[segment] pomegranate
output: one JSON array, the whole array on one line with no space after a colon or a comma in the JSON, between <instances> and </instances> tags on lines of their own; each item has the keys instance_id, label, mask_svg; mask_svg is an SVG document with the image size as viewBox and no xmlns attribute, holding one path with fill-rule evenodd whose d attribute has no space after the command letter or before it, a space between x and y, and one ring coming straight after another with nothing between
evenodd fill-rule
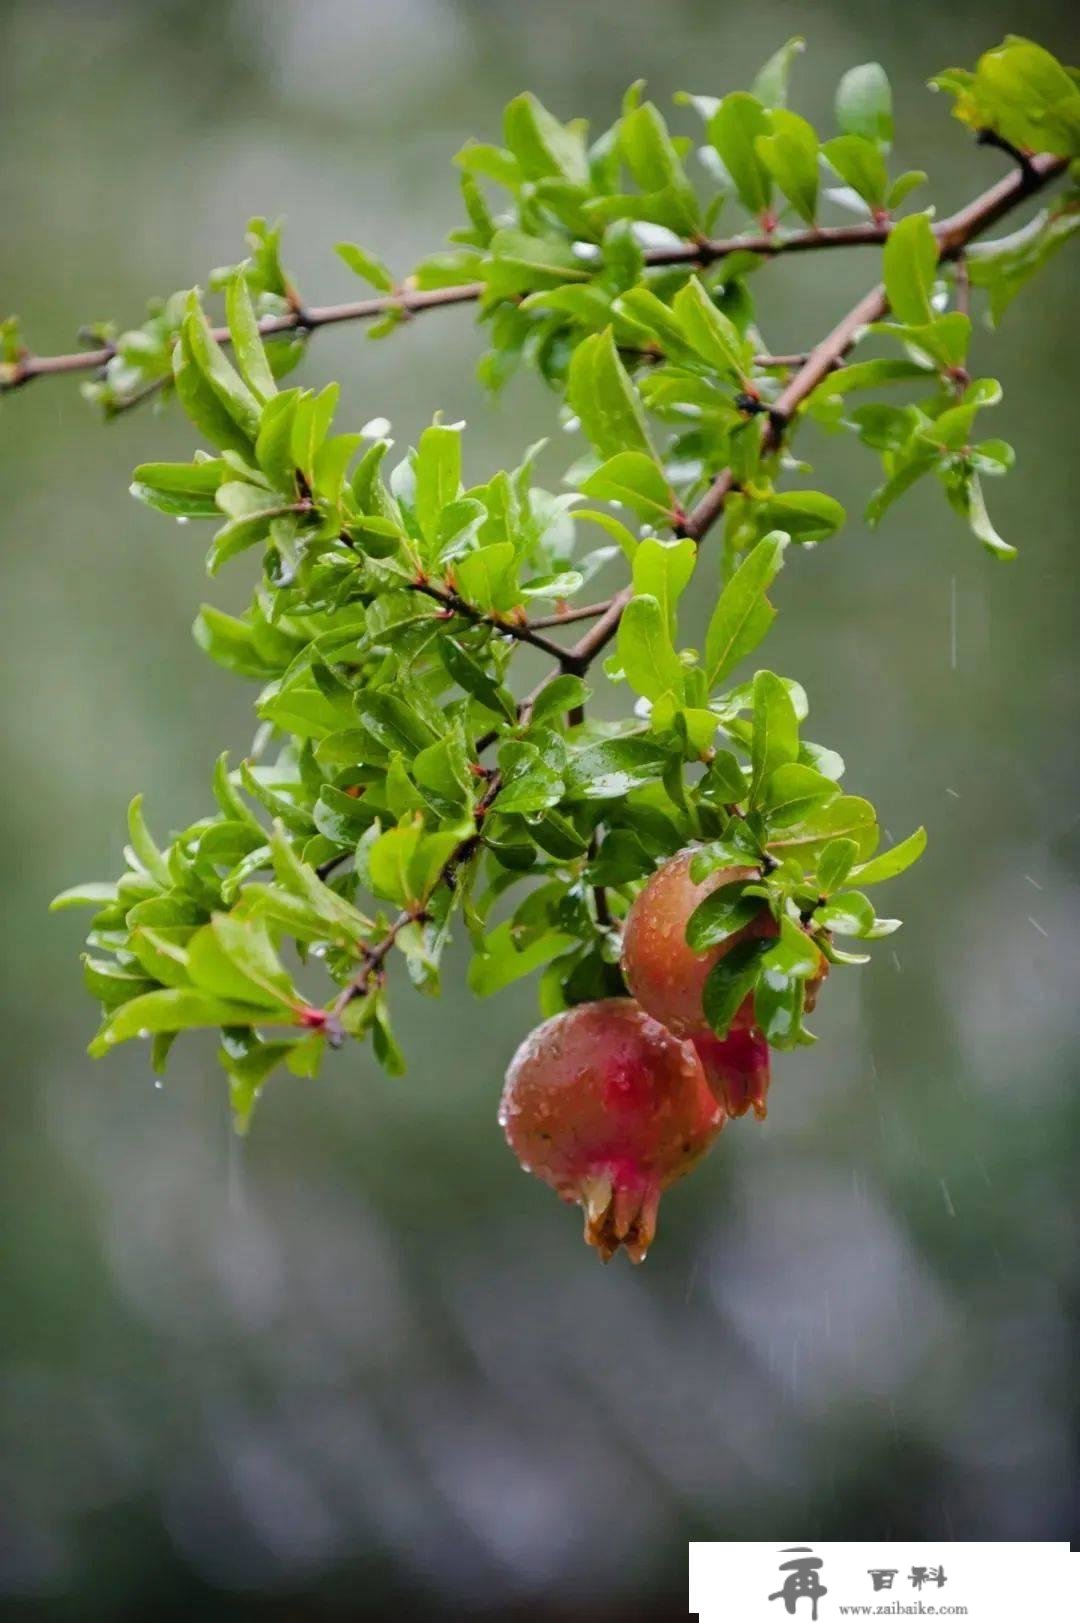
<instances>
[{"instance_id":1,"label":"pomegranate","mask_svg":"<svg viewBox=\"0 0 1080 1623\"><path fill-rule=\"evenodd\" d=\"M740 1117L752 1108L757 1119L764 1119L767 1113L766 1101L770 1080L770 1053L768 1041L755 1024L752 994L745 999L723 1039L706 1029L691 1039L701 1061L708 1083L729 1117Z\"/></svg>"},{"instance_id":2,"label":"pomegranate","mask_svg":"<svg viewBox=\"0 0 1080 1623\"><path fill-rule=\"evenodd\" d=\"M754 868L719 869L698 885L691 879L689 870L694 851L686 850L673 857L652 875L629 909L623 936L622 968L631 993L648 1013L678 1036L686 1038L709 1032L702 1008L703 986L714 965L739 942L755 936L775 936L778 927L765 906L748 925L704 953L695 953L685 942L686 923L698 905L720 886L757 877Z\"/></svg>"},{"instance_id":3,"label":"pomegranate","mask_svg":"<svg viewBox=\"0 0 1080 1623\"><path fill-rule=\"evenodd\" d=\"M520 1046L507 1071L498 1117L510 1146L524 1168L547 1182L567 1201L579 1203L585 1210L585 1237L606 1263L622 1244L633 1262L642 1262L654 1237L660 1193L697 1164L723 1126L725 1110L710 1088L694 1046L680 1040L628 998L583 1003L542 1023Z\"/></svg>"}]
</instances>

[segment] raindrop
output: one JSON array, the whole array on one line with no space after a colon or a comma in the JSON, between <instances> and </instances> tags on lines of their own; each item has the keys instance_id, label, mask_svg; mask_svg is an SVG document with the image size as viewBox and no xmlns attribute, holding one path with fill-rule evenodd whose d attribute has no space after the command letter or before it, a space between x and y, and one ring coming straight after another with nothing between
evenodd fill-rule
<instances>
[{"instance_id":1,"label":"raindrop","mask_svg":"<svg viewBox=\"0 0 1080 1623\"><path fill-rule=\"evenodd\" d=\"M190 522L187 516L177 516L176 521L178 525L185 526Z\"/></svg>"},{"instance_id":2,"label":"raindrop","mask_svg":"<svg viewBox=\"0 0 1080 1623\"><path fill-rule=\"evenodd\" d=\"M959 793L954 789L950 787L946 787L946 793L952 797L958 799L960 798Z\"/></svg>"},{"instance_id":3,"label":"raindrop","mask_svg":"<svg viewBox=\"0 0 1080 1623\"><path fill-rule=\"evenodd\" d=\"M1049 932L1033 918L1029 914L1028 921L1038 933L1045 938L1049 938Z\"/></svg>"},{"instance_id":4,"label":"raindrop","mask_svg":"<svg viewBox=\"0 0 1080 1623\"><path fill-rule=\"evenodd\" d=\"M377 417L368 421L359 431L364 439L379 439L389 435L392 426L390 420L385 417Z\"/></svg>"},{"instance_id":5,"label":"raindrop","mask_svg":"<svg viewBox=\"0 0 1080 1623\"><path fill-rule=\"evenodd\" d=\"M1024 877L1027 882L1034 888L1039 891L1043 890L1042 885L1029 874L1025 874Z\"/></svg>"}]
</instances>

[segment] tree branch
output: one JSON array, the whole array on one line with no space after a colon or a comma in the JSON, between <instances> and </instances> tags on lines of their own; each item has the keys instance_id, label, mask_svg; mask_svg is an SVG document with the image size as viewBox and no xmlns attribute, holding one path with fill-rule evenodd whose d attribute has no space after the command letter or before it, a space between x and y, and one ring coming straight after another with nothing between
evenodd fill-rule
<instances>
[{"instance_id":1,"label":"tree branch","mask_svg":"<svg viewBox=\"0 0 1080 1623\"><path fill-rule=\"evenodd\" d=\"M498 632L534 647L561 663L569 652L537 630L537 622L527 620L513 621L479 609L459 596L455 591L426 580L413 580L408 583L408 589L428 597L441 604L448 615L456 615L473 623L486 625ZM557 625L562 623L557 616L543 621L544 625Z\"/></svg>"},{"instance_id":2,"label":"tree branch","mask_svg":"<svg viewBox=\"0 0 1080 1623\"><path fill-rule=\"evenodd\" d=\"M739 235L724 239L703 239L645 253L646 263L654 266L697 265L705 268L736 252L749 252L772 258L788 254L824 249L881 245L892 226L887 222L812 228L782 236L771 233ZM294 332L307 333L329 325L374 320L398 310L408 315L480 300L485 292L484 282L468 282L458 286L426 290L403 288L400 292L326 306L300 307L259 321L259 329L264 338ZM28 352L13 363L0 364L0 393L13 391L40 377L100 370L119 353L116 342L68 354L38 356ZM212 329L219 344L232 342L227 327ZM761 365L782 364L777 358L761 357Z\"/></svg>"}]
</instances>

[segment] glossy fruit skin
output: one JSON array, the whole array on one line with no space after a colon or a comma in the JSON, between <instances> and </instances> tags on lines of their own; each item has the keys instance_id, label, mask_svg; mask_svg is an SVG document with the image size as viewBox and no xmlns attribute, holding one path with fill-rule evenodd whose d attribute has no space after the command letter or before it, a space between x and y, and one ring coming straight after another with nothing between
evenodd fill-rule
<instances>
[{"instance_id":1,"label":"glossy fruit skin","mask_svg":"<svg viewBox=\"0 0 1080 1623\"><path fill-rule=\"evenodd\" d=\"M695 1049L652 1019L632 1000L619 998L581 1004L544 1022L523 1041L508 1068L498 1116L510 1146L524 1168L550 1184L564 1198L585 1208L585 1237L606 1262L622 1244L634 1262L642 1262L654 1237L659 1193L695 1166L722 1128L725 1112L709 1087Z\"/></svg>"},{"instance_id":2,"label":"glossy fruit skin","mask_svg":"<svg viewBox=\"0 0 1080 1623\"><path fill-rule=\"evenodd\" d=\"M767 1115L766 1101L770 1082L770 1051L768 1042L755 1023L752 994L744 1000L725 1037L721 1038L706 1029L691 1039L701 1061L708 1083L729 1117L740 1117L752 1109L759 1121Z\"/></svg>"},{"instance_id":3,"label":"glossy fruit skin","mask_svg":"<svg viewBox=\"0 0 1080 1623\"><path fill-rule=\"evenodd\" d=\"M719 886L758 876L753 868L730 868L718 870L696 885L688 872L695 852L687 849L674 856L652 875L629 909L623 935L622 968L629 990L643 1008L675 1034L686 1039L709 1031L702 1007L703 988L712 968L738 943L751 937L776 935L777 926L764 904L758 918L720 944L701 954L694 953L684 940L687 922L698 905Z\"/></svg>"}]
</instances>

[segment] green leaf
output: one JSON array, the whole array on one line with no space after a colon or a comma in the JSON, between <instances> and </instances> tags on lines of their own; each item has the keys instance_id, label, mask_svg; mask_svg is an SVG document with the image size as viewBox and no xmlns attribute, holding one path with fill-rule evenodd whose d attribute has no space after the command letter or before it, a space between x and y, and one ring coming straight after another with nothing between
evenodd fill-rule
<instances>
[{"instance_id":1,"label":"green leaf","mask_svg":"<svg viewBox=\"0 0 1080 1623\"><path fill-rule=\"evenodd\" d=\"M54 912L65 911L76 907L87 906L99 909L115 901L117 896L117 886L111 882L85 882L62 891L53 898L49 905L49 911Z\"/></svg>"},{"instance_id":2,"label":"green leaf","mask_svg":"<svg viewBox=\"0 0 1080 1623\"><path fill-rule=\"evenodd\" d=\"M855 841L847 838L837 838L829 841L822 850L817 862L816 881L820 894L827 896L839 888L847 877L858 855L858 847Z\"/></svg>"},{"instance_id":3,"label":"green leaf","mask_svg":"<svg viewBox=\"0 0 1080 1623\"><path fill-rule=\"evenodd\" d=\"M902 219L894 225L885 243L883 259L885 288L890 307L900 321L914 325L929 324L933 318L931 295L937 271L938 247L927 214L915 214Z\"/></svg>"},{"instance_id":4,"label":"green leaf","mask_svg":"<svg viewBox=\"0 0 1080 1623\"><path fill-rule=\"evenodd\" d=\"M796 713L787 687L772 671L764 670L755 674L753 685L753 725L751 739L751 760L752 770L750 797L752 805L760 802L765 785L778 767L797 760L799 745Z\"/></svg>"},{"instance_id":5,"label":"green leaf","mask_svg":"<svg viewBox=\"0 0 1080 1623\"><path fill-rule=\"evenodd\" d=\"M276 489L286 493L289 498L294 500L297 493L294 460L292 454L292 435L296 410L300 397L299 390L291 389L271 397L264 407L255 449L257 463Z\"/></svg>"},{"instance_id":6,"label":"green leaf","mask_svg":"<svg viewBox=\"0 0 1080 1623\"><path fill-rule=\"evenodd\" d=\"M226 297L227 323L232 340L233 351L240 374L261 404L277 394L277 386L268 362L265 349L253 308L246 278L240 269L229 281Z\"/></svg>"},{"instance_id":7,"label":"green leaf","mask_svg":"<svg viewBox=\"0 0 1080 1623\"><path fill-rule=\"evenodd\" d=\"M357 245L349 242L341 242L335 245L335 251L347 266L358 276L377 289L380 293L391 294L394 290L394 280L392 274L383 262L368 253Z\"/></svg>"},{"instance_id":8,"label":"green leaf","mask_svg":"<svg viewBox=\"0 0 1080 1623\"><path fill-rule=\"evenodd\" d=\"M778 766L765 782L762 803L770 830L803 822L815 806L837 797L840 791L834 782L813 768L797 761L791 761Z\"/></svg>"},{"instance_id":9,"label":"green leaf","mask_svg":"<svg viewBox=\"0 0 1080 1623\"><path fill-rule=\"evenodd\" d=\"M383 689L369 689L357 693L355 701L356 712L364 726L380 744L390 751L398 751L410 760L420 751L435 741L435 734L432 729L405 700Z\"/></svg>"},{"instance_id":10,"label":"green leaf","mask_svg":"<svg viewBox=\"0 0 1080 1623\"><path fill-rule=\"evenodd\" d=\"M666 616L657 599L649 594L632 597L623 613L618 632L618 654L631 687L642 696L655 700L670 691L681 697L685 691L684 668L674 649Z\"/></svg>"},{"instance_id":11,"label":"green leaf","mask_svg":"<svg viewBox=\"0 0 1080 1623\"><path fill-rule=\"evenodd\" d=\"M732 321L719 310L696 276L691 277L675 297L672 309L687 342L694 351L722 374L743 382L748 368L747 360L748 354L747 345Z\"/></svg>"},{"instance_id":12,"label":"green leaf","mask_svg":"<svg viewBox=\"0 0 1080 1623\"><path fill-rule=\"evenodd\" d=\"M439 519L443 509L457 499L461 484L461 432L457 429L434 423L421 433L416 459L416 484L415 499L416 513L425 539L434 544L438 536Z\"/></svg>"},{"instance_id":13,"label":"green leaf","mask_svg":"<svg viewBox=\"0 0 1080 1623\"><path fill-rule=\"evenodd\" d=\"M837 893L826 904L815 911L813 922L834 933L849 936L864 937L873 929L875 921L873 906L865 896L855 891Z\"/></svg>"},{"instance_id":14,"label":"green leaf","mask_svg":"<svg viewBox=\"0 0 1080 1623\"><path fill-rule=\"evenodd\" d=\"M193 291L189 296L183 327L184 337L191 356L219 402L250 442L254 441L259 429L262 405L228 360L211 331L197 294Z\"/></svg>"},{"instance_id":15,"label":"green leaf","mask_svg":"<svg viewBox=\"0 0 1080 1623\"><path fill-rule=\"evenodd\" d=\"M249 998L252 1002L269 999L272 1004L295 1005L302 1002L285 967L277 955L265 920L255 917L241 918L231 914L217 913L212 918L209 929L220 950L258 996ZM189 946L193 979L199 979L194 963L197 952L197 936Z\"/></svg>"},{"instance_id":16,"label":"green leaf","mask_svg":"<svg viewBox=\"0 0 1080 1623\"><path fill-rule=\"evenodd\" d=\"M270 841L275 873L280 885L304 901L307 908L323 922L328 940L345 940L354 944L364 944L372 927L371 922L353 905L324 883L310 866L300 860L293 848L282 824L277 821Z\"/></svg>"},{"instance_id":17,"label":"green leaf","mask_svg":"<svg viewBox=\"0 0 1080 1623\"><path fill-rule=\"evenodd\" d=\"M744 799L747 787L743 771L734 755L729 750L717 750L700 783L700 792L707 799L721 805L736 804Z\"/></svg>"},{"instance_id":18,"label":"green leaf","mask_svg":"<svg viewBox=\"0 0 1080 1623\"><path fill-rule=\"evenodd\" d=\"M812 225L816 217L818 190L818 139L812 125L796 114L779 107L772 112L772 134L758 137L756 143L757 154L782 192L789 200L802 219Z\"/></svg>"},{"instance_id":19,"label":"green leaf","mask_svg":"<svg viewBox=\"0 0 1080 1623\"><path fill-rule=\"evenodd\" d=\"M642 519L652 524L669 522L676 503L675 497L660 468L652 457L638 451L628 451L615 454L580 484L581 493L600 500L620 503L629 507Z\"/></svg>"},{"instance_id":20,"label":"green leaf","mask_svg":"<svg viewBox=\"0 0 1080 1623\"><path fill-rule=\"evenodd\" d=\"M264 680L275 673L276 666L270 665L259 651L252 626L205 603L200 609L192 628L195 642L215 663L242 676Z\"/></svg>"},{"instance_id":21,"label":"green leaf","mask_svg":"<svg viewBox=\"0 0 1080 1623\"><path fill-rule=\"evenodd\" d=\"M843 75L836 93L835 108L837 123L846 134L860 137L886 145L891 143L893 136L892 100L890 84L884 69L877 63L868 63L850 69Z\"/></svg>"},{"instance_id":22,"label":"green leaf","mask_svg":"<svg viewBox=\"0 0 1080 1623\"><path fill-rule=\"evenodd\" d=\"M789 77L795 59L805 48L805 39L797 36L790 39L776 52L771 56L758 73L751 86L751 94L767 108L776 109L786 106Z\"/></svg>"},{"instance_id":23,"label":"green leaf","mask_svg":"<svg viewBox=\"0 0 1080 1623\"><path fill-rule=\"evenodd\" d=\"M587 186L589 178L584 142L579 130L563 126L532 93L524 93L509 103L504 112L504 136L506 145L517 160L524 179L536 181L549 177L558 177L579 186ZM471 155L474 163L477 148L466 148L461 158ZM504 167L503 177L506 184L507 172Z\"/></svg>"},{"instance_id":24,"label":"green leaf","mask_svg":"<svg viewBox=\"0 0 1080 1623\"><path fill-rule=\"evenodd\" d=\"M687 922L685 933L686 943L694 953L703 953L720 944L745 927L760 913L764 904L760 896L744 894L747 880L741 879L717 887L694 909Z\"/></svg>"},{"instance_id":25,"label":"green leaf","mask_svg":"<svg viewBox=\"0 0 1080 1623\"><path fill-rule=\"evenodd\" d=\"M920 826L915 832L892 848L853 870L852 877L857 879L861 887L876 884L898 876L917 861L925 849L927 841L926 830Z\"/></svg>"},{"instance_id":26,"label":"green leaf","mask_svg":"<svg viewBox=\"0 0 1080 1623\"><path fill-rule=\"evenodd\" d=\"M811 978L821 969L821 954L805 930L791 918L785 915L781 918L779 936L763 957L761 969L761 981L776 986L781 982L794 979L803 980Z\"/></svg>"},{"instance_id":27,"label":"green leaf","mask_svg":"<svg viewBox=\"0 0 1080 1623\"><path fill-rule=\"evenodd\" d=\"M843 506L834 498L823 492L803 490L777 493L758 503L753 503L753 512L763 525L781 530L796 544L821 541L829 538L844 524L846 516Z\"/></svg>"},{"instance_id":28,"label":"green leaf","mask_svg":"<svg viewBox=\"0 0 1080 1623\"><path fill-rule=\"evenodd\" d=\"M566 791L562 775L542 755L539 749L529 742L510 741L499 751L499 764L502 780L497 799L498 810L502 813L534 814L557 805Z\"/></svg>"},{"instance_id":29,"label":"green leaf","mask_svg":"<svg viewBox=\"0 0 1080 1623\"><path fill-rule=\"evenodd\" d=\"M681 159L658 109L652 103L645 103L625 115L620 126L619 142L623 155L636 183L647 193L663 195L668 205L663 223L681 235L692 236L698 227L699 211L696 196L686 177Z\"/></svg>"},{"instance_id":30,"label":"green leaf","mask_svg":"<svg viewBox=\"0 0 1080 1623\"><path fill-rule=\"evenodd\" d=\"M781 532L774 532L760 541L742 562L722 592L710 621L705 641L705 669L710 689L759 644L775 617L775 611L764 596L782 565L787 537Z\"/></svg>"},{"instance_id":31,"label":"green leaf","mask_svg":"<svg viewBox=\"0 0 1080 1623\"><path fill-rule=\"evenodd\" d=\"M585 704L590 696L590 690L581 678L570 674L561 674L550 681L541 689L533 703L530 719L531 726L535 726L559 714L568 712Z\"/></svg>"},{"instance_id":32,"label":"green leaf","mask_svg":"<svg viewBox=\"0 0 1080 1623\"><path fill-rule=\"evenodd\" d=\"M670 760L669 752L651 740L638 736L602 740L570 755L566 775L568 798L599 800L621 798L634 789L660 780Z\"/></svg>"},{"instance_id":33,"label":"green leaf","mask_svg":"<svg viewBox=\"0 0 1080 1623\"><path fill-rule=\"evenodd\" d=\"M891 212L896 212L911 193L926 182L928 178L927 172L920 170L910 170L902 173L891 182L886 197L886 207Z\"/></svg>"},{"instance_id":34,"label":"green leaf","mask_svg":"<svg viewBox=\"0 0 1080 1623\"><path fill-rule=\"evenodd\" d=\"M884 208L888 189L888 171L880 147L872 141L858 135L844 135L828 141L822 146L822 152L828 162L844 182L849 186L875 211Z\"/></svg>"},{"instance_id":35,"label":"green leaf","mask_svg":"<svg viewBox=\"0 0 1080 1623\"><path fill-rule=\"evenodd\" d=\"M612 330L585 338L575 351L570 367L567 390L568 401L580 420L585 435L600 455L608 459L623 451L638 451L655 462L655 456L647 432L644 416L637 393L619 357Z\"/></svg>"},{"instance_id":36,"label":"green leaf","mask_svg":"<svg viewBox=\"0 0 1080 1623\"><path fill-rule=\"evenodd\" d=\"M517 720L517 704L507 689L496 682L460 643L450 637L440 636L438 640L438 653L448 673L464 691L501 718L512 722Z\"/></svg>"},{"instance_id":37,"label":"green leaf","mask_svg":"<svg viewBox=\"0 0 1080 1623\"><path fill-rule=\"evenodd\" d=\"M973 533L991 553L1002 559L1010 560L1016 557L1017 549L1003 539L997 532L989 515L978 476L972 472L961 487L960 501Z\"/></svg>"},{"instance_id":38,"label":"green leaf","mask_svg":"<svg viewBox=\"0 0 1080 1623\"><path fill-rule=\"evenodd\" d=\"M506 921L485 937L482 951L473 958L468 971L468 986L476 996L487 997L540 968L554 958L577 943L577 936L552 931L530 940L518 950L514 927L510 921Z\"/></svg>"},{"instance_id":39,"label":"green leaf","mask_svg":"<svg viewBox=\"0 0 1080 1623\"><path fill-rule=\"evenodd\" d=\"M965 256L972 285L986 289L989 297L991 322L997 325L1008 306L1021 290L1080 227L1080 209L1074 205L1045 209L1018 231L999 241L971 245Z\"/></svg>"},{"instance_id":40,"label":"green leaf","mask_svg":"<svg viewBox=\"0 0 1080 1623\"><path fill-rule=\"evenodd\" d=\"M790 853L812 861L834 838L847 838L856 841L859 858L868 858L873 852L878 836L876 813L869 802L859 797L845 795L828 803L814 806L803 822L770 835L767 842L768 850L782 859Z\"/></svg>"},{"instance_id":41,"label":"green leaf","mask_svg":"<svg viewBox=\"0 0 1080 1623\"><path fill-rule=\"evenodd\" d=\"M134 796L128 808L128 828L132 846L138 860L151 876L164 888L170 888L172 882L167 862L151 836L142 815L143 795Z\"/></svg>"},{"instance_id":42,"label":"green leaf","mask_svg":"<svg viewBox=\"0 0 1080 1623\"><path fill-rule=\"evenodd\" d=\"M520 599L516 578L516 551L512 542L496 542L461 555L454 564L458 589L466 601L485 612L495 610L504 611L514 606Z\"/></svg>"},{"instance_id":43,"label":"green leaf","mask_svg":"<svg viewBox=\"0 0 1080 1623\"><path fill-rule=\"evenodd\" d=\"M171 516L194 518L217 518L219 511L214 496L223 479L228 476L227 465L222 459L208 459L189 463L144 463L135 468L130 493L148 505Z\"/></svg>"},{"instance_id":44,"label":"green leaf","mask_svg":"<svg viewBox=\"0 0 1080 1623\"><path fill-rule=\"evenodd\" d=\"M244 456L251 455L251 437L243 430L223 404L205 376L193 353L186 322L182 327L172 353L173 379L178 399L187 416L212 445L220 449L231 449Z\"/></svg>"},{"instance_id":45,"label":"green leaf","mask_svg":"<svg viewBox=\"0 0 1080 1623\"><path fill-rule=\"evenodd\" d=\"M770 176L756 150L757 137L770 134L770 117L759 101L749 94L736 92L726 96L708 122L708 136L733 182L744 207L757 217L768 209L771 196Z\"/></svg>"},{"instance_id":46,"label":"green leaf","mask_svg":"<svg viewBox=\"0 0 1080 1623\"><path fill-rule=\"evenodd\" d=\"M412 775L420 789L430 790L443 801L458 808L472 805L472 780L469 758L460 724L446 735L417 754L412 764Z\"/></svg>"},{"instance_id":47,"label":"green leaf","mask_svg":"<svg viewBox=\"0 0 1080 1623\"><path fill-rule=\"evenodd\" d=\"M89 1046L91 1057L101 1058L118 1044L147 1033L170 1032L202 1027L233 1026L274 1023L293 1024L292 1011L283 1011L279 1014L261 1007L223 999L192 989L169 988L148 993L122 1005L103 1026Z\"/></svg>"},{"instance_id":48,"label":"green leaf","mask_svg":"<svg viewBox=\"0 0 1080 1623\"><path fill-rule=\"evenodd\" d=\"M659 602L665 622L674 635L676 605L689 582L696 564L697 550L694 542L688 538L667 543L651 537L642 541L633 557L633 584L636 595L652 595Z\"/></svg>"},{"instance_id":49,"label":"green leaf","mask_svg":"<svg viewBox=\"0 0 1080 1623\"><path fill-rule=\"evenodd\" d=\"M745 999L752 991L759 975L762 957L770 944L768 938L752 938L737 943L711 968L703 989L703 1010L707 1023L717 1036L724 1037Z\"/></svg>"}]
</instances>

